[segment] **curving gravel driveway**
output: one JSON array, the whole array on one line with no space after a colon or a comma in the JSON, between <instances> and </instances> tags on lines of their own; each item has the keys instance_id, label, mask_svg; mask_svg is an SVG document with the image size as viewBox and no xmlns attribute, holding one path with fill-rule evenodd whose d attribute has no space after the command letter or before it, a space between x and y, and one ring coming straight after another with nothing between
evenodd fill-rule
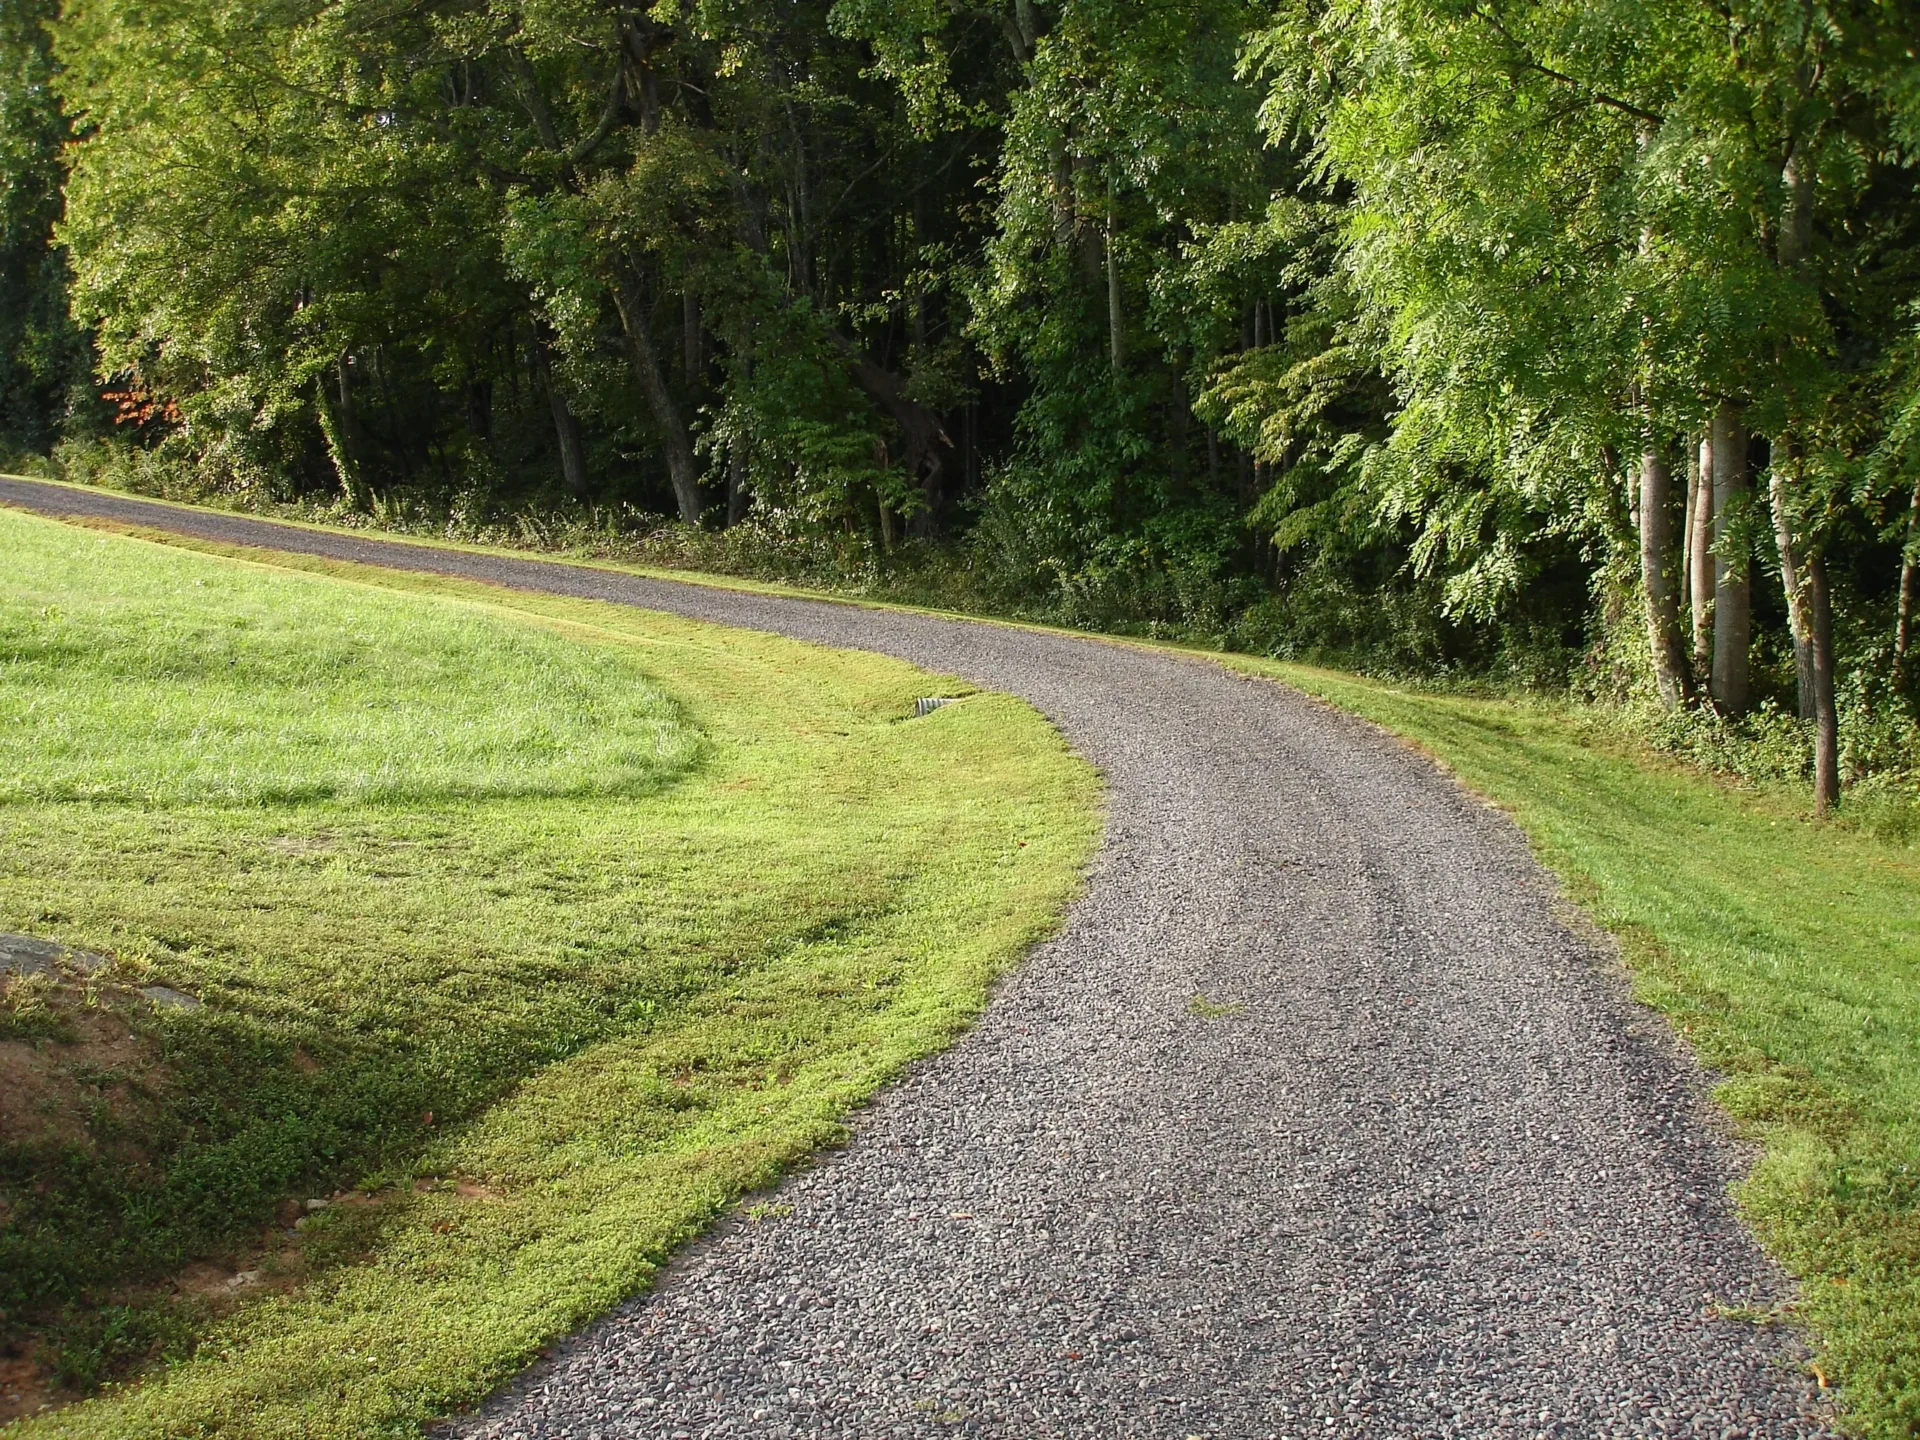
<instances>
[{"instance_id":1,"label":"curving gravel driveway","mask_svg":"<svg viewBox=\"0 0 1920 1440\"><path fill-rule=\"evenodd\" d=\"M896 656L1031 700L1103 771L1111 787L1108 841L1064 930L1005 984L978 1028L858 1116L853 1143L783 1184L770 1214L728 1221L668 1267L654 1292L624 1304L444 1434L460 1437L1029 1437L1574 1436L1811 1436L1829 1433L1791 1335L1717 1317L1718 1307L1772 1305L1786 1287L1737 1223L1724 1191L1739 1166L1661 1020L1628 1001L1612 961L1558 918L1555 890L1510 824L1380 733L1285 690L1191 658L1009 628L643 579L600 570L341 536L24 482L0 481L0 502L642 606Z\"/></svg>"}]
</instances>

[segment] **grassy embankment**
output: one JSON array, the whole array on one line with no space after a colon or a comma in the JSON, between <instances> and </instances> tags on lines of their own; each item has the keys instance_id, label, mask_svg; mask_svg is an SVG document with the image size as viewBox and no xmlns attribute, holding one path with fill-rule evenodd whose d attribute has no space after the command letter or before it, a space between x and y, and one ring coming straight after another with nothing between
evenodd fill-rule
<instances>
[{"instance_id":1,"label":"grassy embankment","mask_svg":"<svg viewBox=\"0 0 1920 1440\"><path fill-rule=\"evenodd\" d=\"M1765 1153L1738 1197L1765 1244L1797 1274L1822 1377L1836 1383L1851 1427L1884 1440L1920 1435L1920 852L1845 826L1812 824L1804 795L1742 791L1655 756L1566 709L1545 704L1435 696L1306 667L1225 656L1238 669L1273 676L1410 739L1447 765L1462 782L1507 809L1589 912L1618 937L1642 998L1668 1015L1708 1065L1722 1073L1716 1096Z\"/></svg>"},{"instance_id":2,"label":"grassy embankment","mask_svg":"<svg viewBox=\"0 0 1920 1440\"><path fill-rule=\"evenodd\" d=\"M397 1435L482 1393L551 1338L642 1285L665 1254L737 1196L838 1135L841 1116L905 1062L945 1044L977 1011L990 981L1059 916L1098 833L1098 782L1035 713L985 694L907 724L916 695L962 691L902 664L621 609L287 556L273 568L0 512L0 931L28 932L111 957L108 969L8 980L0 1020L0 1309L12 1336L73 1389L160 1357L166 1368L8 1429L8 1438ZM200 1000L199 1008L154 1005L138 992L157 983ZM307 1196L332 1203L292 1224Z\"/></svg>"}]
</instances>

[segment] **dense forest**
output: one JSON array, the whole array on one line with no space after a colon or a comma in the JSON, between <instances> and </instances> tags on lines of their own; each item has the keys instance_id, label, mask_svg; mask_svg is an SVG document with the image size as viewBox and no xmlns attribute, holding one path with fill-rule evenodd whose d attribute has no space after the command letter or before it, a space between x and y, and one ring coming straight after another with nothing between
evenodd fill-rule
<instances>
[{"instance_id":1,"label":"dense forest","mask_svg":"<svg viewBox=\"0 0 1920 1440\"><path fill-rule=\"evenodd\" d=\"M534 515L606 531L736 537L730 556L825 556L878 573L936 574L988 607L1410 673L1494 676L1631 700L1671 735L1775 736L1829 804L1845 779L1911 767L1920 496L1920 6L1908 0L1279 0L660 0L0 0L0 449L71 478L465 527Z\"/></svg>"}]
</instances>

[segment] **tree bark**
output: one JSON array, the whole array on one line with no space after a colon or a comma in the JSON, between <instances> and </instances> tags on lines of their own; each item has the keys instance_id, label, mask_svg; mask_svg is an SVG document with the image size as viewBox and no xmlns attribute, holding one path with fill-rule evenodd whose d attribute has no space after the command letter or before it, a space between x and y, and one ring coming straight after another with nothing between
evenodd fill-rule
<instances>
[{"instance_id":1,"label":"tree bark","mask_svg":"<svg viewBox=\"0 0 1920 1440\"><path fill-rule=\"evenodd\" d=\"M1776 444L1771 491L1775 522L1794 635L1800 714L1815 723L1814 784L1816 814L1824 818L1839 800L1838 744L1830 593L1824 559L1817 538L1811 544L1795 525L1788 499L1784 462L1795 453L1790 443ZM1776 254L1782 269L1795 270L1804 264L1812 244L1814 192L1804 137L1797 137L1789 150L1782 176L1785 200Z\"/></svg>"},{"instance_id":2,"label":"tree bark","mask_svg":"<svg viewBox=\"0 0 1920 1440\"><path fill-rule=\"evenodd\" d=\"M1746 460L1747 436L1740 407L1730 400L1720 403L1713 418L1714 590L1713 646L1710 692L1722 714L1738 715L1747 711L1749 700L1751 620L1749 564L1736 528L1744 513L1749 484Z\"/></svg>"},{"instance_id":3,"label":"tree bark","mask_svg":"<svg viewBox=\"0 0 1920 1440\"><path fill-rule=\"evenodd\" d=\"M1687 613L1686 626L1691 630L1694 523L1700 481L1698 447L1692 434L1682 436L1682 450L1686 467L1686 488L1680 523L1681 568L1679 574L1679 603Z\"/></svg>"},{"instance_id":4,"label":"tree bark","mask_svg":"<svg viewBox=\"0 0 1920 1440\"><path fill-rule=\"evenodd\" d=\"M1658 446L1650 438L1641 458L1639 496L1641 564L1649 643L1656 689L1663 707L1674 709L1690 697L1690 676L1681 633L1674 557L1671 474Z\"/></svg>"},{"instance_id":5,"label":"tree bark","mask_svg":"<svg viewBox=\"0 0 1920 1440\"><path fill-rule=\"evenodd\" d=\"M1689 560L1688 577L1693 643L1693 670L1697 684L1705 684L1710 673L1713 623L1713 564L1711 549L1714 510L1713 497L1712 443L1710 432L1702 436L1693 456L1692 468L1694 472L1693 501L1689 514Z\"/></svg>"},{"instance_id":6,"label":"tree bark","mask_svg":"<svg viewBox=\"0 0 1920 1440\"><path fill-rule=\"evenodd\" d=\"M688 390L691 394L700 383L704 370L701 315L698 297L689 289L682 295L683 365Z\"/></svg>"},{"instance_id":7,"label":"tree bark","mask_svg":"<svg viewBox=\"0 0 1920 1440\"><path fill-rule=\"evenodd\" d=\"M1810 632L1814 697L1815 743L1814 787L1816 813L1824 818L1840 798L1837 722L1830 594L1823 556L1815 549L1805 560L1805 610Z\"/></svg>"},{"instance_id":8,"label":"tree bark","mask_svg":"<svg viewBox=\"0 0 1920 1440\"><path fill-rule=\"evenodd\" d=\"M1782 174L1785 201L1777 244L1777 259L1782 268L1792 269L1804 262L1811 248L1814 213L1813 177L1806 156L1805 139L1796 139L1790 147Z\"/></svg>"},{"instance_id":9,"label":"tree bark","mask_svg":"<svg viewBox=\"0 0 1920 1440\"><path fill-rule=\"evenodd\" d=\"M1812 639L1805 604L1807 576L1805 558L1794 528L1784 470L1777 462L1772 468L1769 491L1774 531L1788 610L1789 625L1795 655L1797 711L1802 720L1815 718L1815 677Z\"/></svg>"},{"instance_id":10,"label":"tree bark","mask_svg":"<svg viewBox=\"0 0 1920 1440\"><path fill-rule=\"evenodd\" d=\"M557 446L561 461L563 482L567 491L577 499L584 500L589 492L589 482L580 427L553 375L548 341L544 335L536 335L533 348L537 377L546 394L555 429Z\"/></svg>"},{"instance_id":11,"label":"tree bark","mask_svg":"<svg viewBox=\"0 0 1920 1440\"><path fill-rule=\"evenodd\" d=\"M631 365L662 436L662 444L680 517L686 524L698 525L701 512L697 467L689 434L663 373L654 346L643 301L631 277L620 275L612 289Z\"/></svg>"},{"instance_id":12,"label":"tree bark","mask_svg":"<svg viewBox=\"0 0 1920 1440\"><path fill-rule=\"evenodd\" d=\"M746 513L750 498L748 486L748 457L744 441L736 439L729 445L728 464L727 526L731 527L740 523Z\"/></svg>"},{"instance_id":13,"label":"tree bark","mask_svg":"<svg viewBox=\"0 0 1920 1440\"><path fill-rule=\"evenodd\" d=\"M1897 693L1904 693L1907 687L1906 664L1910 650L1916 605L1920 598L1920 564L1915 563L1920 556L1920 479L1917 479L1911 503L1907 536L1904 548L1893 651L1892 678Z\"/></svg>"},{"instance_id":14,"label":"tree bark","mask_svg":"<svg viewBox=\"0 0 1920 1440\"><path fill-rule=\"evenodd\" d=\"M857 385L884 408L902 433L904 453L902 458L909 474L919 478L924 486L937 487L945 468L942 450L953 448L939 416L909 395L906 380L868 359L852 341L835 331L834 338L841 347Z\"/></svg>"},{"instance_id":15,"label":"tree bark","mask_svg":"<svg viewBox=\"0 0 1920 1440\"><path fill-rule=\"evenodd\" d=\"M1109 214L1104 242L1110 336L1110 362L1112 370L1118 373L1124 368L1125 355L1124 320L1122 290L1118 262L1113 243L1113 223Z\"/></svg>"},{"instance_id":16,"label":"tree bark","mask_svg":"<svg viewBox=\"0 0 1920 1440\"><path fill-rule=\"evenodd\" d=\"M469 434L480 440L491 440L493 431L493 382L489 379L482 378L469 380L466 386L466 417Z\"/></svg>"},{"instance_id":17,"label":"tree bark","mask_svg":"<svg viewBox=\"0 0 1920 1440\"><path fill-rule=\"evenodd\" d=\"M335 363L338 397L331 395L324 375L316 377L316 407L321 430L344 495L351 509L364 512L370 509L370 497L360 465L351 386L348 374L348 353L342 352Z\"/></svg>"}]
</instances>

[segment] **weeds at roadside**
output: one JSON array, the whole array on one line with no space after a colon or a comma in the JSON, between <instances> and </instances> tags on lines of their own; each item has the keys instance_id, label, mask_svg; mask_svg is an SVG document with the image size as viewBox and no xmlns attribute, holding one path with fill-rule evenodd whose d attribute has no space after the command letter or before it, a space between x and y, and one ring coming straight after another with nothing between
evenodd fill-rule
<instances>
[{"instance_id":1,"label":"weeds at roadside","mask_svg":"<svg viewBox=\"0 0 1920 1440\"><path fill-rule=\"evenodd\" d=\"M1235 1002L1215 1002L1196 992L1188 1001L1186 1006L1188 1013L1203 1019L1215 1019L1228 1017L1241 1013L1243 1006Z\"/></svg>"}]
</instances>

